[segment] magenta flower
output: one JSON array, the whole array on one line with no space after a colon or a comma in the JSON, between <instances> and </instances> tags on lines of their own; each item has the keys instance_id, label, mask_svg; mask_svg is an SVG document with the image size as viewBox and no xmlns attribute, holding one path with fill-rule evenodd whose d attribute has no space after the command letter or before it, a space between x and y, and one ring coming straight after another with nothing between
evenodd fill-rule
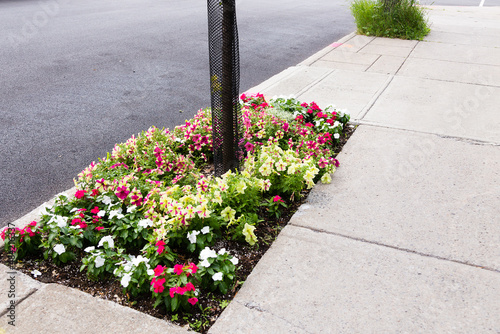
<instances>
[{"instance_id":1,"label":"magenta flower","mask_svg":"<svg viewBox=\"0 0 500 334\"><path fill-rule=\"evenodd\" d=\"M276 196L273 198L273 202L284 202L281 197L277 195L278 196Z\"/></svg>"},{"instance_id":2,"label":"magenta flower","mask_svg":"<svg viewBox=\"0 0 500 334\"><path fill-rule=\"evenodd\" d=\"M154 276L160 276L164 271L166 267L160 265L156 265L158 266L154 269Z\"/></svg>"},{"instance_id":3,"label":"magenta flower","mask_svg":"<svg viewBox=\"0 0 500 334\"><path fill-rule=\"evenodd\" d=\"M126 186L121 186L123 187L118 187L116 192L115 193L118 198L122 200L125 200L130 192Z\"/></svg>"},{"instance_id":4,"label":"magenta flower","mask_svg":"<svg viewBox=\"0 0 500 334\"><path fill-rule=\"evenodd\" d=\"M188 301L190 304L194 306L198 301L199 300L195 297L191 297L193 298L189 298Z\"/></svg>"},{"instance_id":5,"label":"magenta flower","mask_svg":"<svg viewBox=\"0 0 500 334\"><path fill-rule=\"evenodd\" d=\"M165 247L164 246L166 245L164 241L163 240L159 240L155 245L159 248L157 250L158 254L161 254L164 250Z\"/></svg>"},{"instance_id":6,"label":"magenta flower","mask_svg":"<svg viewBox=\"0 0 500 334\"><path fill-rule=\"evenodd\" d=\"M83 198L86 192L85 190L78 190L77 192L76 190L75 196L78 200L79 199Z\"/></svg>"},{"instance_id":7,"label":"magenta flower","mask_svg":"<svg viewBox=\"0 0 500 334\"><path fill-rule=\"evenodd\" d=\"M195 291L195 289L194 285L190 282L188 282L185 287L186 291Z\"/></svg>"},{"instance_id":8,"label":"magenta flower","mask_svg":"<svg viewBox=\"0 0 500 334\"><path fill-rule=\"evenodd\" d=\"M153 285L155 294L156 293L161 293L164 291L164 287L163 285L165 282L166 281L165 278L158 279L154 278L153 279L151 285Z\"/></svg>"},{"instance_id":9,"label":"magenta flower","mask_svg":"<svg viewBox=\"0 0 500 334\"><path fill-rule=\"evenodd\" d=\"M253 152L254 148L254 146L251 142L247 142L245 145L245 149L249 152Z\"/></svg>"},{"instance_id":10,"label":"magenta flower","mask_svg":"<svg viewBox=\"0 0 500 334\"><path fill-rule=\"evenodd\" d=\"M100 210L98 206L95 206L91 211L92 214L97 214Z\"/></svg>"},{"instance_id":11,"label":"magenta flower","mask_svg":"<svg viewBox=\"0 0 500 334\"><path fill-rule=\"evenodd\" d=\"M180 275L183 273L184 267L183 265L177 264L175 265L174 266L174 270L173 270L175 274Z\"/></svg>"}]
</instances>

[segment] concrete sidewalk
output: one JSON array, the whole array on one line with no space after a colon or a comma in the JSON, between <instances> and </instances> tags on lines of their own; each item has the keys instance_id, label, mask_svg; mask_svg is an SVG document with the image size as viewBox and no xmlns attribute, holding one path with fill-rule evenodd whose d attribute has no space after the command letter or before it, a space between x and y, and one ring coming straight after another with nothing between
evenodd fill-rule
<instances>
[{"instance_id":1,"label":"concrete sidewalk","mask_svg":"<svg viewBox=\"0 0 500 334\"><path fill-rule=\"evenodd\" d=\"M500 333L500 63L500 7L431 7L432 33L422 42L349 35L296 66L288 69L251 90L267 96L295 94L301 101L314 101L324 107L330 104L347 109L358 128L338 157L341 164L330 185L318 185L253 271L238 294L211 329L210 333L400 333ZM179 333L187 330L82 292L54 284L43 284L17 272L16 328L9 326L6 312L9 269L3 265L0 269L0 327L11 333Z\"/></svg>"}]
</instances>

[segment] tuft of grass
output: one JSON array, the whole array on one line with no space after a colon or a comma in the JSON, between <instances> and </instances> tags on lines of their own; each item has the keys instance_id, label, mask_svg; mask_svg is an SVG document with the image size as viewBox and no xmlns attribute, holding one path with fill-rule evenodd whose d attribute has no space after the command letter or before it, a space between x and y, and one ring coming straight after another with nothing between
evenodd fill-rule
<instances>
[{"instance_id":1,"label":"tuft of grass","mask_svg":"<svg viewBox=\"0 0 500 334\"><path fill-rule=\"evenodd\" d=\"M354 0L351 5L351 11L354 17L357 27L357 33L365 35L383 37L398 38L412 40L422 40L430 31L430 30L425 8L416 5L414 0Z\"/></svg>"}]
</instances>

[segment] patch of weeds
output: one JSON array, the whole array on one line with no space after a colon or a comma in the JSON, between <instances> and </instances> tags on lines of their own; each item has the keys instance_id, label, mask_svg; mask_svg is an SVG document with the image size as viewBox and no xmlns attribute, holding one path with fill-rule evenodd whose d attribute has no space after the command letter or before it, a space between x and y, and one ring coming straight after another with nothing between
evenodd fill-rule
<instances>
[{"instance_id":1,"label":"patch of weeds","mask_svg":"<svg viewBox=\"0 0 500 334\"><path fill-rule=\"evenodd\" d=\"M364 35L381 37L398 38L412 40L422 40L430 31L428 20L426 17L426 9L416 4L414 0L355 0L351 5L351 11L354 17L357 27L357 32Z\"/></svg>"}]
</instances>

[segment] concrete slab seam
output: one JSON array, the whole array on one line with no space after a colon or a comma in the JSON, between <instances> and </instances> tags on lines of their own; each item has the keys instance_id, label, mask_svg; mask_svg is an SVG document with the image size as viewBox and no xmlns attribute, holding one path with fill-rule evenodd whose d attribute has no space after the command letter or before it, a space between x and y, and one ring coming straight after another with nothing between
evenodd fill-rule
<instances>
[{"instance_id":1,"label":"concrete slab seam","mask_svg":"<svg viewBox=\"0 0 500 334\"><path fill-rule=\"evenodd\" d=\"M388 248L425 257L446 261L469 266L475 268L494 272L500 274L500 270L488 267L482 266L467 262L447 258L436 255L424 253L409 249L391 245L369 240L362 238L350 236L335 232L328 231L321 229L317 229L310 227L297 224L292 222L291 225L295 227L302 228L318 233L323 233L345 238L352 240L370 244Z\"/></svg>"},{"instance_id":2,"label":"concrete slab seam","mask_svg":"<svg viewBox=\"0 0 500 334\"><path fill-rule=\"evenodd\" d=\"M419 46L420 41L416 43L413 47L409 54L407 55L405 59L401 64L397 70L394 74L395 75L397 75L400 70L409 58L414 51L417 46L418 44Z\"/></svg>"},{"instance_id":3,"label":"concrete slab seam","mask_svg":"<svg viewBox=\"0 0 500 334\"><path fill-rule=\"evenodd\" d=\"M297 328L301 330L305 333L311 334L313 333L306 330L306 329L296 324L292 323L287 319L279 316L267 310L262 309L259 305L255 303L250 301L251 302L238 301L236 300L237 303L251 310L255 310L259 312L268 314L285 322L289 324L293 327Z\"/></svg>"},{"instance_id":4,"label":"concrete slab seam","mask_svg":"<svg viewBox=\"0 0 500 334\"><path fill-rule=\"evenodd\" d=\"M404 128L399 126L391 125L386 125L378 123L372 121L360 120L349 121L350 124L368 126L396 130L415 133L436 136L440 138L453 140L469 144L483 146L500 146L500 143L488 141L483 140L471 137L463 137L446 135L424 131L417 130Z\"/></svg>"},{"instance_id":5,"label":"concrete slab seam","mask_svg":"<svg viewBox=\"0 0 500 334\"><path fill-rule=\"evenodd\" d=\"M34 288L33 288L24 296L15 302L16 307L25 300L31 296L39 290ZM1 311L0 312L0 318L7 314L8 310L3 310Z\"/></svg>"},{"instance_id":6,"label":"concrete slab seam","mask_svg":"<svg viewBox=\"0 0 500 334\"><path fill-rule=\"evenodd\" d=\"M379 98L385 91L388 87L394 78L394 75L390 75L383 85L372 97L366 106L361 111L359 116L359 120L362 120L371 109L376 102Z\"/></svg>"},{"instance_id":7,"label":"concrete slab seam","mask_svg":"<svg viewBox=\"0 0 500 334\"><path fill-rule=\"evenodd\" d=\"M298 91L296 95L297 97L306 92L318 84L322 81L328 76L333 73L337 71L338 70L332 69L330 69L327 73L323 74L319 79L317 79L310 84Z\"/></svg>"},{"instance_id":8,"label":"concrete slab seam","mask_svg":"<svg viewBox=\"0 0 500 334\"><path fill-rule=\"evenodd\" d=\"M378 57L371 63L369 67L364 70L363 72L367 72L382 56L383 55L378 55Z\"/></svg>"}]
</instances>

